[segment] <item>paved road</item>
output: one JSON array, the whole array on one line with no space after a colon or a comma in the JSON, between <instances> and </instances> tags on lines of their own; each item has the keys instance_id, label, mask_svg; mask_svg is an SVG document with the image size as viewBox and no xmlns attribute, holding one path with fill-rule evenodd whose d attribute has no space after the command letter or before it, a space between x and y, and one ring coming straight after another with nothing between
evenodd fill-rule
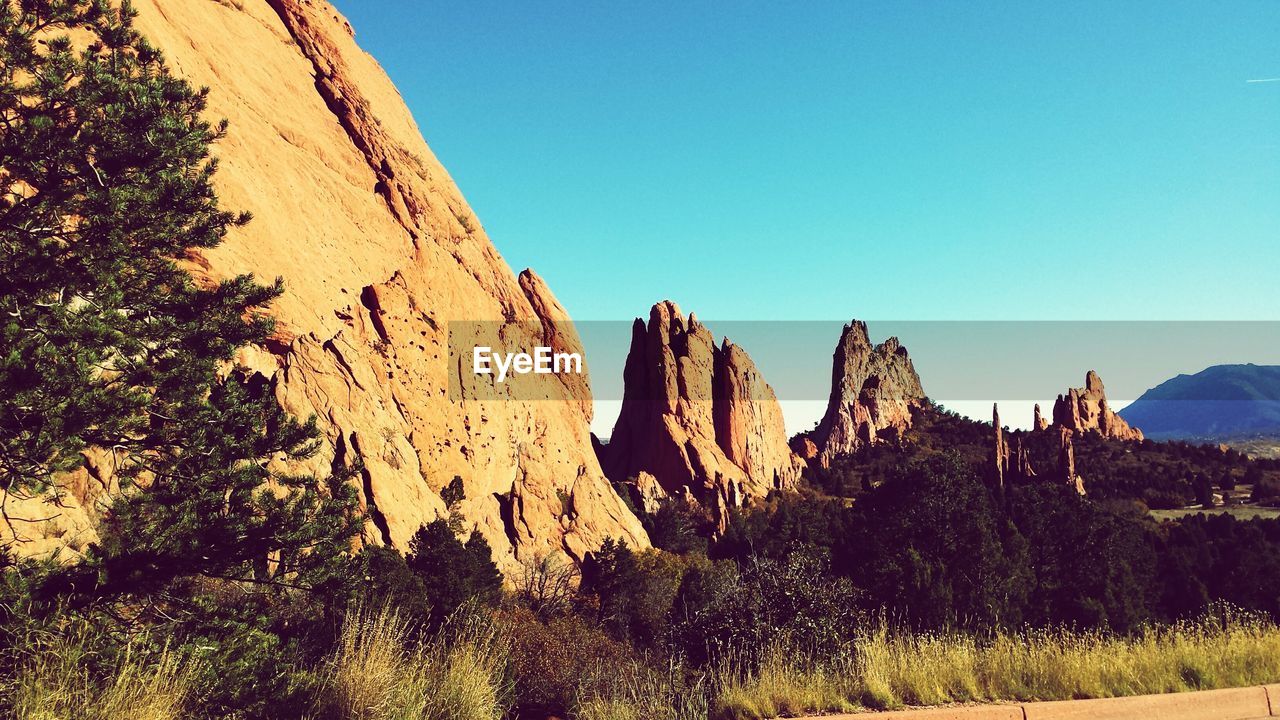
<instances>
[{"instance_id":1,"label":"paved road","mask_svg":"<svg viewBox=\"0 0 1280 720\"><path fill-rule=\"evenodd\" d=\"M1280 716L1280 684L1242 688L1103 699L954 707L826 716L812 720L1259 720Z\"/></svg>"}]
</instances>

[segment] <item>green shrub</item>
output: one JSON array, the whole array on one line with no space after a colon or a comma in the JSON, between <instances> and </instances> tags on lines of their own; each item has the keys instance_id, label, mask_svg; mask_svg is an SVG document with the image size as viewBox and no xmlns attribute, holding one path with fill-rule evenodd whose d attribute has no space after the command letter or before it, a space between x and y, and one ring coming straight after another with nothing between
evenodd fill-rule
<instances>
[{"instance_id":1,"label":"green shrub","mask_svg":"<svg viewBox=\"0 0 1280 720\"><path fill-rule=\"evenodd\" d=\"M494 605L501 596L502 578L491 558L491 548L481 533L474 530L465 544L459 540L452 525L443 518L421 527L410 541L410 552L406 560L408 568L421 579L431 626L438 627L462 605L473 599L488 605Z\"/></svg>"}]
</instances>

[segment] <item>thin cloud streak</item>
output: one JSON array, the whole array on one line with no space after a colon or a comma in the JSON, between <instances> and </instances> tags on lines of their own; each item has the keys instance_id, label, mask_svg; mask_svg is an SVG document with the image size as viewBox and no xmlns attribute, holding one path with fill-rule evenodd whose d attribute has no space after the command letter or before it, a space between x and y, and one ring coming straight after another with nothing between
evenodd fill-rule
<instances>
[{"instance_id":1,"label":"thin cloud streak","mask_svg":"<svg viewBox=\"0 0 1280 720\"><path fill-rule=\"evenodd\" d=\"M1251 84L1258 83L1269 83L1280 82L1280 77L1276 77L1272 78L1249 79L1245 82Z\"/></svg>"}]
</instances>

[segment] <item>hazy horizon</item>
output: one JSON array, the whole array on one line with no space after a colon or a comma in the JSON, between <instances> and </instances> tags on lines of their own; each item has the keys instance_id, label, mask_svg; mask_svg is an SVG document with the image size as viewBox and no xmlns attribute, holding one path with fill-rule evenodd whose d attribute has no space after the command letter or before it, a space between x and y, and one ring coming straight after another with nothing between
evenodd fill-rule
<instances>
[{"instance_id":1,"label":"hazy horizon","mask_svg":"<svg viewBox=\"0 0 1280 720\"><path fill-rule=\"evenodd\" d=\"M1230 15L1194 2L1143 7L1108 4L997 3L980 8L922 3L817 3L800 9L761 4L662 4L628 8L488 3L426 4L397 0L374 4L337 0L363 45L392 76L424 132L514 271L529 266L542 275L575 320L630 320L666 297L704 318L762 321L891 317L906 320L1271 320L1280 298L1269 257L1280 239L1280 122L1279 3L1239 3ZM1110 348L1099 344L1074 372L1045 371L1036 398L1005 399L1002 420L1016 427L1030 424L1030 406L1081 382L1086 369L1108 365ZM790 432L810 427L826 403L788 398L779 390ZM992 398L940 400L963 414L988 420ZM753 355L774 387L785 380L758 357L764 342L735 339ZM1173 374L1203 369L1166 363L1147 369L1152 386ZM592 428L606 435L616 411L605 394ZM621 376L616 348L593 376ZM1118 409L1142 392L1132 390L1111 400ZM1234 355L1223 362L1266 362L1269 358Z\"/></svg>"}]
</instances>

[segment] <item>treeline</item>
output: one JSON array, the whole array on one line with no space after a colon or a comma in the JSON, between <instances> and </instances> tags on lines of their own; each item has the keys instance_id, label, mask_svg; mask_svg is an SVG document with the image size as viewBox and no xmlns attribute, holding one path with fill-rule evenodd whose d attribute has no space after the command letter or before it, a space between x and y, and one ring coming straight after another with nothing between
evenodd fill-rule
<instances>
[{"instance_id":1,"label":"treeline","mask_svg":"<svg viewBox=\"0 0 1280 720\"><path fill-rule=\"evenodd\" d=\"M740 561L756 553L779 558L799 548L814 548L829 556L832 577L846 578L864 593L860 604L867 610L885 609L916 628L1050 626L1063 625L1126 632L1152 622L1169 622L1202 614L1218 601L1280 617L1280 580L1271 571L1280 560L1280 520L1237 520L1229 516L1190 515L1175 522L1156 522L1140 503L1130 500L1089 500L1049 481L1009 487L1003 503L992 497L976 467L948 454L905 466L852 504L820 495L775 497L762 508L742 515L710 552Z\"/></svg>"},{"instance_id":2,"label":"treeline","mask_svg":"<svg viewBox=\"0 0 1280 720\"><path fill-rule=\"evenodd\" d=\"M1090 498L1101 500L1138 500L1150 509L1173 509L1206 502L1212 494L1227 500L1269 502L1280 496L1280 460L1249 457L1233 448L1179 441L1147 441L1133 443L1107 439L1090 432L1073 438L1077 474L1083 477ZM945 453L956 453L966 462L977 466L992 458L992 427L935 406L927 406L915 414L913 427L898 438L862 448L852 456L836 460L830 468L813 468L809 475L810 484L825 494L850 498L886 480L901 464ZM1057 432L1014 431L1006 435L1010 447L1020 442L1027 450L1032 468L1044 479L1057 471L1060 442Z\"/></svg>"}]
</instances>

